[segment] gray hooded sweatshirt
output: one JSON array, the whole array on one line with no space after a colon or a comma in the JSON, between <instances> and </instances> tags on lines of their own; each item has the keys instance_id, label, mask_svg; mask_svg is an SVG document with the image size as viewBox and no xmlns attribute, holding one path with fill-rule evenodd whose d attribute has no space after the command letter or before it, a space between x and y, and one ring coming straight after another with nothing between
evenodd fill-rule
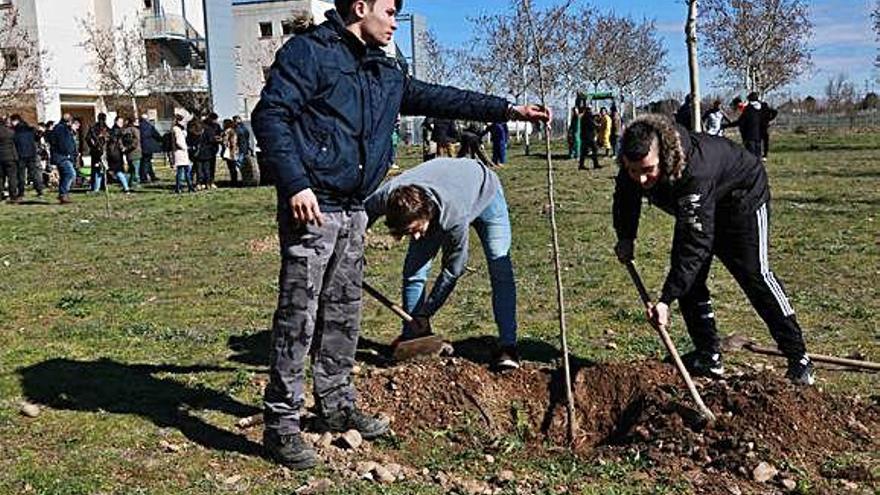
<instances>
[{"instance_id":1,"label":"gray hooded sweatshirt","mask_svg":"<svg viewBox=\"0 0 880 495\"><path fill-rule=\"evenodd\" d=\"M387 182L366 199L365 208L371 225L377 218L385 215L388 197L393 190L403 185L414 185L423 189L437 206L438 214L436 219L432 221L425 236L411 243L434 243L439 241L443 252L442 261L442 270L423 306L414 311L415 316L431 316L441 307L454 288L458 278L463 274L467 263L469 231L470 224L488 207L501 187L497 174L476 160L468 159L439 158L424 163L405 172Z\"/></svg>"}]
</instances>

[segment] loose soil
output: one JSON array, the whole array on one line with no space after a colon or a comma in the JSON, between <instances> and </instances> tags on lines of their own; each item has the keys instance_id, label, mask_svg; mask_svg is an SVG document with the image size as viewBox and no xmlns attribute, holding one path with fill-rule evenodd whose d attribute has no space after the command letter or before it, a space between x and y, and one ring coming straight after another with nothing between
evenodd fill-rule
<instances>
[{"instance_id":1,"label":"loose soil","mask_svg":"<svg viewBox=\"0 0 880 495\"><path fill-rule=\"evenodd\" d=\"M834 464L835 455L848 452L877 452L880 435L880 395L867 398L835 396L815 387L793 387L777 372L748 370L731 373L727 380L698 379L698 387L706 403L719 419L707 425L692 408L685 386L672 365L648 361L628 363L590 364L576 363L573 371L578 427L575 449L579 455L607 459L639 456L651 475L685 476L701 493L730 493L724 480L734 481L748 493L768 493L788 479L825 477L830 486L848 480L860 482L862 488L876 485L870 467ZM367 368L359 379L360 398L368 410L392 416L394 430L403 437L438 431L455 431L459 442L480 442L490 453L499 438L514 435L522 439L536 455L550 455L566 442L566 409L561 374L550 366L528 363L518 370L499 375L476 363L460 358L446 358L409 363L390 368ZM753 481L753 469L763 461L772 464L781 472L765 485Z\"/></svg>"}]
</instances>

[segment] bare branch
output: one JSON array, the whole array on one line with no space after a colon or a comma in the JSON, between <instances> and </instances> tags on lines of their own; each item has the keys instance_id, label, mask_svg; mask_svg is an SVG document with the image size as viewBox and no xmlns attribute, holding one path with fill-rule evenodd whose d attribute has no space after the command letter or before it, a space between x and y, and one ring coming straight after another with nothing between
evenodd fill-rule
<instances>
[{"instance_id":1,"label":"bare branch","mask_svg":"<svg viewBox=\"0 0 880 495\"><path fill-rule=\"evenodd\" d=\"M91 64L95 71L96 83L101 90L115 95L126 96L132 100L133 113L137 113L135 98L140 95L148 94L152 88L160 83L157 79L161 77L161 72L153 69L149 66L146 46L139 25L128 26L125 21L116 26L107 28L100 27L93 18L78 19L85 36L81 45L92 57Z\"/></svg>"},{"instance_id":2,"label":"bare branch","mask_svg":"<svg viewBox=\"0 0 880 495\"><path fill-rule=\"evenodd\" d=\"M701 0L703 15L702 44L710 62L722 70L718 80L722 85L735 89L743 88L763 94L793 82L811 66L811 56L807 41L812 36L813 26L809 18L808 4L802 0Z\"/></svg>"},{"instance_id":3,"label":"bare branch","mask_svg":"<svg viewBox=\"0 0 880 495\"><path fill-rule=\"evenodd\" d=\"M22 25L19 12L16 7L0 10L0 59L0 108L11 108L23 105L28 98L39 100L42 96L50 75L47 68L48 64L40 63L49 57L47 50L40 50L32 34Z\"/></svg>"}]
</instances>

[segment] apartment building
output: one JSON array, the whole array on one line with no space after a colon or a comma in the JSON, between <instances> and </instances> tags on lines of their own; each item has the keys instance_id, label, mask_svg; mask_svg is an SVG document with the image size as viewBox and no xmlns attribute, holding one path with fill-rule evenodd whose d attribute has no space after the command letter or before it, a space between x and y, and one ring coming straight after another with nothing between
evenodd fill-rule
<instances>
[{"instance_id":1,"label":"apartment building","mask_svg":"<svg viewBox=\"0 0 880 495\"><path fill-rule=\"evenodd\" d=\"M82 22L104 29L113 29L120 26L125 30L137 30L141 33L150 70L163 74L166 83L160 98L152 87L137 94L140 109L161 117L180 105L174 95L208 94L207 48L204 0L0 0L0 15L18 14L21 27L42 54L40 58L43 91L23 100L18 110L40 120L58 120L64 112L79 117L88 125L99 111L113 114L121 105L117 95L101 90L91 54L83 46L88 36Z\"/></svg>"},{"instance_id":2,"label":"apartment building","mask_svg":"<svg viewBox=\"0 0 880 495\"><path fill-rule=\"evenodd\" d=\"M269 67L274 59L275 52L294 34L295 20L310 15L315 22L320 23L325 19L324 12L333 9L333 1L309 0L233 0L233 11L235 39L234 52L236 71L238 112L247 116L252 111L258 100Z\"/></svg>"}]
</instances>

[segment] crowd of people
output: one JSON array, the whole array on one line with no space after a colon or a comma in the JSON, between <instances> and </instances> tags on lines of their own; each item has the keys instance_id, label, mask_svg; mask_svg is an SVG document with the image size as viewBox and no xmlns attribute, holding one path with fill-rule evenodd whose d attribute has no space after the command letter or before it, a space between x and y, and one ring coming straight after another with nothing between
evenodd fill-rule
<instances>
[{"instance_id":1,"label":"crowd of people","mask_svg":"<svg viewBox=\"0 0 880 495\"><path fill-rule=\"evenodd\" d=\"M731 120L725 112L721 100L715 100L710 108L703 112L701 119L703 131L707 134L715 136L724 136L724 131L729 128L738 128L744 148L765 160L768 156L770 147L770 136L769 129L772 122L778 116L778 111L765 102L760 100L758 93L751 92L747 95L745 103L740 97L735 97L729 104L730 110L739 116L735 120ZM675 114L675 122L693 130L691 95L687 95L684 103Z\"/></svg>"},{"instance_id":2,"label":"crowd of people","mask_svg":"<svg viewBox=\"0 0 880 495\"><path fill-rule=\"evenodd\" d=\"M606 107L601 107L598 113L594 113L592 108L585 98L579 97L571 111L568 133L569 157L578 160L580 171L588 168L583 164L588 156L591 158L593 169L601 168L599 161L599 149L603 150L606 156L616 157L617 144L622 130L622 123L621 116L616 105L612 104L610 110Z\"/></svg>"},{"instance_id":3,"label":"crowd of people","mask_svg":"<svg viewBox=\"0 0 880 495\"><path fill-rule=\"evenodd\" d=\"M106 113L99 113L95 123L87 129L82 129L82 120L65 113L59 123L50 121L32 126L19 115L0 116L0 187L3 199L13 204L23 201L28 184L32 186L37 198L42 197L47 189L57 189L60 204L69 204L71 189L77 185L87 188L88 193L97 193L107 188L110 183L118 184L124 194L129 194L142 184L159 181L154 165L154 158L161 155L176 172L175 192L215 189L216 162L218 157L223 159L227 166L232 187L242 185L242 172L252 151L250 131L239 116L224 120L221 127L214 112L202 118L194 117L188 120L182 115L176 115L173 128L164 134L158 131L154 122L145 114L137 118L117 116L109 126ZM83 160L84 154L90 158L88 163Z\"/></svg>"},{"instance_id":4,"label":"crowd of people","mask_svg":"<svg viewBox=\"0 0 880 495\"><path fill-rule=\"evenodd\" d=\"M424 161L439 157L460 158L466 157L476 159L486 165L496 168L503 167L507 161L507 150L510 139L510 133L506 122L496 122L486 125L479 122L469 122L462 129L454 120L441 118L426 118L422 124L422 153ZM483 140L488 133L492 149L491 159L486 155L483 146Z\"/></svg>"}]
</instances>

